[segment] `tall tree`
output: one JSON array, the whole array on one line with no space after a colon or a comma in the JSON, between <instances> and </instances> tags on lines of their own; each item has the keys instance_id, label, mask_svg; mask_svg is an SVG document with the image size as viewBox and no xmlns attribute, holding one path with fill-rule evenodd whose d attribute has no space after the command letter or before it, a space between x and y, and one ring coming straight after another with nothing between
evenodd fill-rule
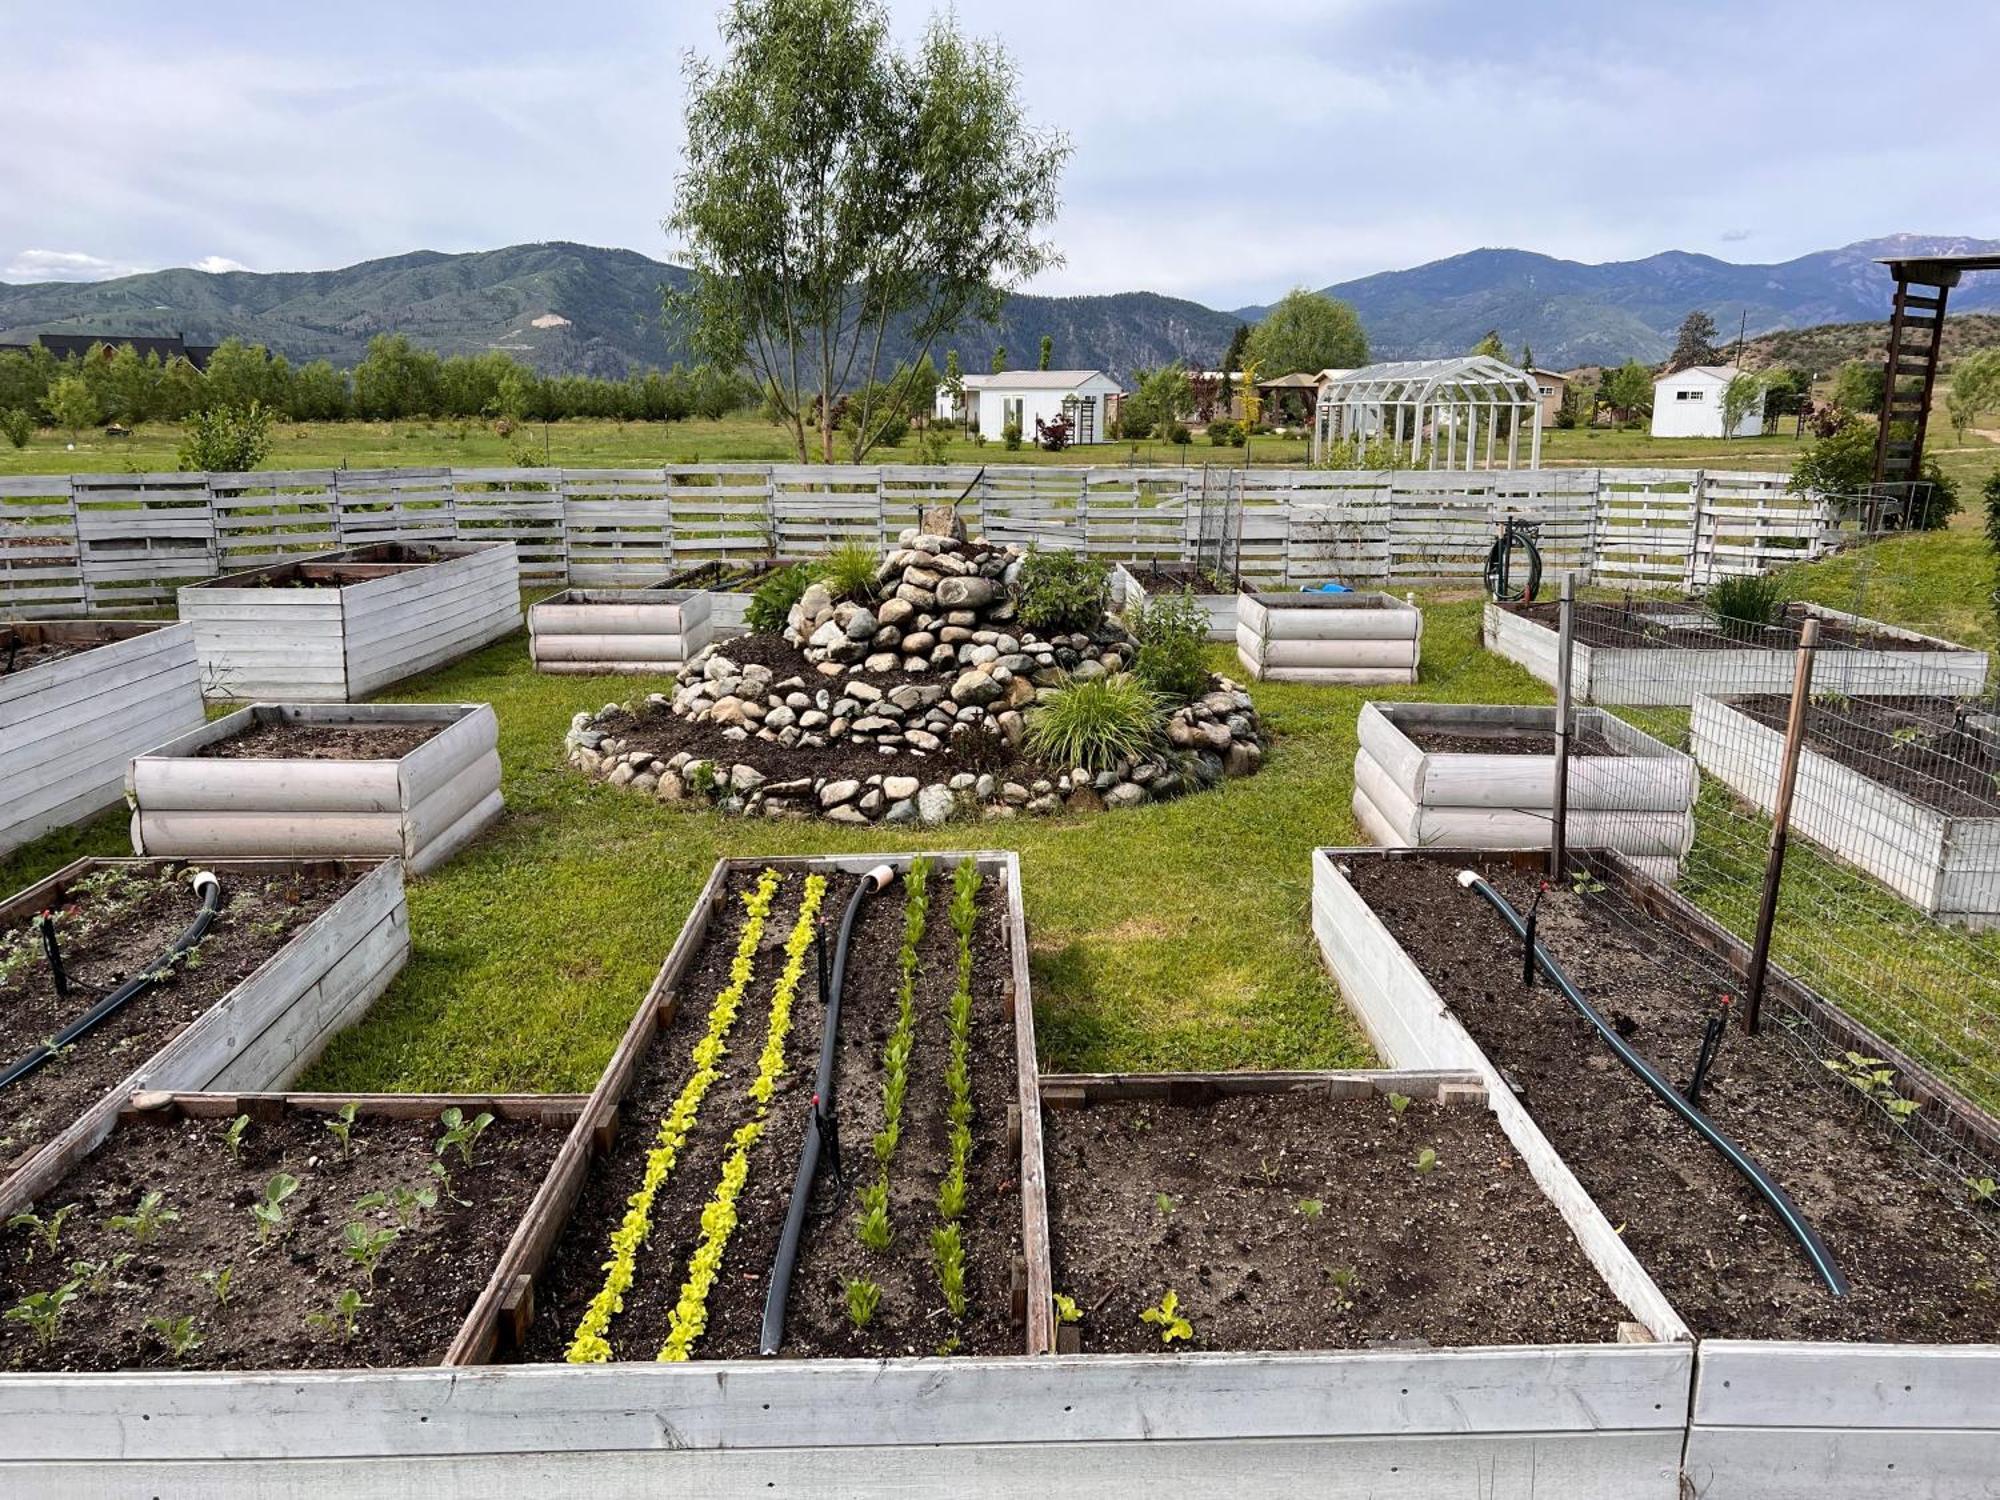
<instances>
[{"instance_id":1,"label":"tall tree","mask_svg":"<svg viewBox=\"0 0 2000 1500\"><path fill-rule=\"evenodd\" d=\"M1669 373L1693 366L1719 363L1722 356L1714 343L1718 331L1712 318L1706 311L1696 310L1687 314L1677 332L1675 345L1668 361Z\"/></svg>"},{"instance_id":2,"label":"tall tree","mask_svg":"<svg viewBox=\"0 0 2000 1500\"><path fill-rule=\"evenodd\" d=\"M1721 405L1722 411L1723 436L1726 440L1734 436L1746 417L1754 411L1761 412L1765 396L1765 381L1761 374L1750 372L1739 372L1729 382L1724 392Z\"/></svg>"},{"instance_id":3,"label":"tall tree","mask_svg":"<svg viewBox=\"0 0 2000 1500\"><path fill-rule=\"evenodd\" d=\"M747 362L774 391L803 461L809 419L824 461L833 458L839 392L858 389L854 454L859 459L877 438L874 407L886 336L892 324L911 350L901 378L914 379L936 339L956 326L997 317L1005 292L1060 260L1039 232L1054 217L1067 140L1031 128L1018 101L1014 65L996 43L964 39L948 16L933 19L911 54L896 50L881 0L731 0L721 18L724 60L688 63L685 162L668 222L694 275L688 291L669 300L691 323L697 350L726 369Z\"/></svg>"},{"instance_id":4,"label":"tall tree","mask_svg":"<svg viewBox=\"0 0 2000 1500\"><path fill-rule=\"evenodd\" d=\"M1220 368L1225 375L1241 370L1250 331L1248 324L1238 323L1233 332L1229 343L1224 353Z\"/></svg>"},{"instance_id":5,"label":"tall tree","mask_svg":"<svg viewBox=\"0 0 2000 1500\"><path fill-rule=\"evenodd\" d=\"M1049 370L1051 366L1053 350L1053 341L1052 336L1045 334L1041 337L1038 358L1038 370L1043 371Z\"/></svg>"},{"instance_id":6,"label":"tall tree","mask_svg":"<svg viewBox=\"0 0 2000 1500\"><path fill-rule=\"evenodd\" d=\"M1851 360L1842 365L1837 374L1831 397L1832 403L1851 416L1873 416L1882 408L1886 375L1883 364L1877 360Z\"/></svg>"},{"instance_id":7,"label":"tall tree","mask_svg":"<svg viewBox=\"0 0 2000 1500\"><path fill-rule=\"evenodd\" d=\"M1484 356L1504 361L1506 357L1505 348L1497 329L1490 329L1469 352L1475 356Z\"/></svg>"},{"instance_id":8,"label":"tall tree","mask_svg":"<svg viewBox=\"0 0 2000 1500\"><path fill-rule=\"evenodd\" d=\"M1006 353L1004 346L996 346L990 361L990 373L998 375L1006 371L1007 366Z\"/></svg>"},{"instance_id":9,"label":"tall tree","mask_svg":"<svg viewBox=\"0 0 2000 1500\"><path fill-rule=\"evenodd\" d=\"M1355 310L1347 303L1297 287L1286 294L1271 311L1247 336L1243 352L1244 363L1255 363L1264 379L1328 368L1354 368L1367 362L1367 341Z\"/></svg>"},{"instance_id":10,"label":"tall tree","mask_svg":"<svg viewBox=\"0 0 2000 1500\"><path fill-rule=\"evenodd\" d=\"M1524 341L1518 363L1519 367L1524 370L1534 369L1534 358L1531 345Z\"/></svg>"},{"instance_id":11,"label":"tall tree","mask_svg":"<svg viewBox=\"0 0 2000 1500\"><path fill-rule=\"evenodd\" d=\"M82 428L99 422L101 414L97 399L84 377L77 373L66 373L55 379L43 401L44 410L55 424L68 429L73 444Z\"/></svg>"}]
</instances>

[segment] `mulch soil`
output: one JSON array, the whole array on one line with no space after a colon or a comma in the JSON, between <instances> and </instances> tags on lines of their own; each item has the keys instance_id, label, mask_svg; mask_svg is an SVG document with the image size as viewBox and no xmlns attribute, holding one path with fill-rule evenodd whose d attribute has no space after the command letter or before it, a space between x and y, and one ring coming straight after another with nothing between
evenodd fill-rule
<instances>
[{"instance_id":1,"label":"mulch soil","mask_svg":"<svg viewBox=\"0 0 2000 1500\"><path fill-rule=\"evenodd\" d=\"M56 1134L255 970L354 885L359 876L321 865L300 876L224 877L221 911L195 951L198 963L177 965L171 977L147 990L75 1044L72 1050L0 1092L0 1175ZM201 908L184 865L162 863L129 876L117 872L84 877L57 911L59 941L72 992L66 1001L57 997L38 934L25 920L0 932L0 1060L11 1064L144 967L154 963L193 921Z\"/></svg>"},{"instance_id":2,"label":"mulch soil","mask_svg":"<svg viewBox=\"0 0 2000 1500\"><path fill-rule=\"evenodd\" d=\"M57 641L23 642L10 633L0 643L0 677L27 670L72 656L102 643Z\"/></svg>"},{"instance_id":3,"label":"mulch soil","mask_svg":"<svg viewBox=\"0 0 2000 1500\"><path fill-rule=\"evenodd\" d=\"M1530 755L1554 755L1556 746L1554 732L1522 731L1488 734L1465 732L1436 732L1404 728L1402 732L1420 749L1429 753L1456 753ZM1623 752L1594 730L1572 734L1570 752L1574 756L1620 756Z\"/></svg>"},{"instance_id":4,"label":"mulch soil","mask_svg":"<svg viewBox=\"0 0 2000 1500\"><path fill-rule=\"evenodd\" d=\"M2000 1337L2000 1244L1963 1193L1924 1175L1912 1148L1895 1138L1884 1112L1839 1082L1773 1021L1754 1039L1733 1019L1704 1088L1703 1109L1784 1187L1820 1234L1853 1290L1835 1300L1752 1188L1617 1061L1585 1019L1544 983L1521 987L1521 943L1480 896L1458 887L1454 861L1361 859L1348 876L1499 1069L1648 1271L1698 1335L1712 1337L1966 1343ZM1537 935L1585 995L1668 1077L1684 1081L1718 999L1718 981L1677 934L1599 893L1557 887L1541 903ZM1530 872L1493 866L1485 874L1524 913L1540 880Z\"/></svg>"},{"instance_id":5,"label":"mulch soil","mask_svg":"<svg viewBox=\"0 0 2000 1500\"><path fill-rule=\"evenodd\" d=\"M254 760L275 759L333 761L398 760L441 732L446 726L438 723L398 724L332 725L290 721L256 722L235 736L203 746L196 753L198 758Z\"/></svg>"},{"instance_id":6,"label":"mulch soil","mask_svg":"<svg viewBox=\"0 0 2000 1500\"><path fill-rule=\"evenodd\" d=\"M1791 649L1810 612L1800 603L1786 604L1780 624L1729 631L1718 626L1700 602L1635 601L1629 604L1578 604L1573 630L1578 643L1594 647L1641 649L1695 649L1702 650ZM1820 647L1925 653L1956 648L1839 623L1822 617L1819 638ZM1556 631L1559 627L1559 603L1505 604L1500 607Z\"/></svg>"},{"instance_id":7,"label":"mulch soil","mask_svg":"<svg viewBox=\"0 0 2000 1500\"><path fill-rule=\"evenodd\" d=\"M1418 1343L1439 1347L1614 1341L1622 1310L1481 1103L1410 1102L1399 1117L1384 1097L1338 1100L1300 1093L1238 1096L1195 1107L1123 1100L1046 1113L1054 1287L1079 1304L1082 1352L1161 1352L1161 1330L1140 1318L1171 1289L1194 1333L1172 1349L1307 1350ZM1435 1167L1420 1175L1414 1165L1425 1147L1436 1151Z\"/></svg>"},{"instance_id":8,"label":"mulch soil","mask_svg":"<svg viewBox=\"0 0 2000 1500\"><path fill-rule=\"evenodd\" d=\"M955 977L956 939L946 916L952 890L947 870L933 867L917 992L919 1015L899 1147L891 1165L892 1247L878 1256L856 1239L857 1191L872 1175L871 1137L881 1122L881 1052L897 1010L895 968L903 928L906 887L901 879L870 900L854 932L840 1018L836 1092L844 1181L836 1191L824 1159L791 1288L783 1352L787 1357L934 1354L956 1331L963 1354L1019 1353L1025 1336L1011 1321L1009 1269L1020 1248L1021 1206L1016 1167L1005 1150L1007 1108L1018 1092L1012 1024L1002 1013L1002 982L1008 971L1004 890L990 877L982 888L975 937L971 1055L975 1141L963 1220L968 1315L955 1330L936 1283L930 1244L937 1184L946 1160L943 1009ZM757 883L755 870L731 878L727 905L681 983L676 1018L651 1046L621 1107L622 1125L610 1156L597 1162L540 1281L525 1359L561 1360L586 1305L601 1285L609 1238L640 1181L658 1124L690 1072L689 1051L705 1030L709 1006L726 979L743 921L741 895ZM756 1074L771 994L803 893L804 876L788 872L767 919L753 983L740 1010L721 1078L710 1088L683 1156L656 1200L652 1232L609 1338L619 1359L651 1359L661 1346L733 1131L751 1116L746 1089ZM795 1003L786 1063L763 1137L750 1153L749 1175L696 1358L756 1357L764 1299L796 1172L822 1039L823 1005L810 963ZM866 1329L848 1323L844 1287L848 1277L872 1279L883 1288L880 1308ZM820 909L831 942L855 885L855 876L831 879Z\"/></svg>"},{"instance_id":9,"label":"mulch soil","mask_svg":"<svg viewBox=\"0 0 2000 1500\"><path fill-rule=\"evenodd\" d=\"M1967 727L1963 704L1945 697L1815 698L1807 710L1807 747L1938 812L1965 817L2000 817L2000 729ZM1783 695L1753 695L1729 700L1732 706L1782 735L1787 729L1791 701Z\"/></svg>"},{"instance_id":10,"label":"mulch soil","mask_svg":"<svg viewBox=\"0 0 2000 1500\"><path fill-rule=\"evenodd\" d=\"M352 1155L344 1159L323 1114L299 1110L246 1128L239 1160L228 1150L228 1119L137 1119L126 1122L38 1203L45 1214L75 1202L54 1258L26 1226L0 1237L0 1304L13 1305L26 1292L51 1290L76 1274L71 1261L107 1262L121 1252L133 1257L67 1308L54 1347L43 1350L25 1322L0 1320L0 1368L89 1371L135 1368L281 1369L434 1364L442 1357L486 1282L566 1135L565 1127L496 1119L477 1139L471 1166L449 1153L450 1191L382 1253L372 1284L342 1248L344 1227L357 1220L377 1229L396 1227L388 1209L357 1212L354 1200L375 1191L433 1186L439 1122L360 1116L352 1127ZM250 1207L280 1170L301 1183L284 1205L285 1225L260 1245ZM177 1217L145 1245L109 1222L155 1190ZM349 1286L366 1301L354 1333L307 1323L307 1315L328 1313ZM176 1358L147 1319L192 1317L200 1344ZM200 1276L229 1267L228 1301L220 1303Z\"/></svg>"},{"instance_id":11,"label":"mulch soil","mask_svg":"<svg viewBox=\"0 0 2000 1500\"><path fill-rule=\"evenodd\" d=\"M1225 568L1204 566L1191 563L1162 563L1146 560L1125 562L1123 566L1151 593L1188 589L1199 595L1256 592L1254 584Z\"/></svg>"}]
</instances>

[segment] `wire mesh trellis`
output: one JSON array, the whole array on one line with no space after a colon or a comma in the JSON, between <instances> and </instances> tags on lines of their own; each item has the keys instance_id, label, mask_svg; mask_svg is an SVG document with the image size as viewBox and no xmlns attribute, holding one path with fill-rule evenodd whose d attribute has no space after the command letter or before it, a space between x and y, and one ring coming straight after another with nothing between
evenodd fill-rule
<instances>
[{"instance_id":1,"label":"wire mesh trellis","mask_svg":"<svg viewBox=\"0 0 2000 1500\"><path fill-rule=\"evenodd\" d=\"M1630 599L1576 605L1571 666L1576 703L1597 703L1695 761L1701 770L1692 839L1680 862L1676 892L1743 942L1741 952L1698 954L1720 991L1742 996L1766 881L1805 621L1818 618L1769 949L1771 962L1804 988L1776 984L1765 999L1765 1029L1801 1053L1801 1076L1862 1096L1933 1161L1950 1191L1994 1172L1992 1112L2000 1111L2000 701L1983 653L1867 620L1865 595L1844 612L1780 601L1778 588L1752 584L1717 589L1705 600ZM1600 825L1618 826L1617 766L1592 765ZM1652 915L1614 886L1598 896L1623 922L1656 933Z\"/></svg>"}]
</instances>

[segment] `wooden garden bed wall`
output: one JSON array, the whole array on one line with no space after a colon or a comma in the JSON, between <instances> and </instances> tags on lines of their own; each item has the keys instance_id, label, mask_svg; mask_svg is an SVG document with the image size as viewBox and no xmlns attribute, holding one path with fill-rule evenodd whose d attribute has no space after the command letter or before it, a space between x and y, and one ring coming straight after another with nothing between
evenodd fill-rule
<instances>
[{"instance_id":1,"label":"wooden garden bed wall","mask_svg":"<svg viewBox=\"0 0 2000 1500\"><path fill-rule=\"evenodd\" d=\"M1236 638L1238 661L1253 679L1353 685L1409 684L1418 680L1423 616L1413 604L1388 594L1262 593L1238 597Z\"/></svg>"},{"instance_id":2,"label":"wooden garden bed wall","mask_svg":"<svg viewBox=\"0 0 2000 1500\"><path fill-rule=\"evenodd\" d=\"M632 589L570 589L532 605L528 613L531 658L537 671L560 674L594 673L653 674L677 672L684 661L708 643L711 594L690 590L655 591Z\"/></svg>"},{"instance_id":3,"label":"wooden garden bed wall","mask_svg":"<svg viewBox=\"0 0 2000 1500\"><path fill-rule=\"evenodd\" d=\"M632 585L716 556L814 555L847 540L878 548L932 504L962 499L969 523L997 540L1088 551L1111 560L1212 556L1223 546L1245 575L1272 589L1311 586L1330 579L1371 587L1471 586L1479 576L1498 513L1542 521L1542 551L1551 570L1581 570L1591 582L1681 586L1827 552L1842 538L1833 505L1788 494L1786 475L1703 471L1590 469L1460 473L1250 469L1231 482L1226 471L1072 466L823 466L711 464L647 469L421 469L0 477L0 613L51 616L170 604L174 585L373 540L514 541L527 585ZM1221 535L1220 500L1233 482L1244 502Z\"/></svg>"},{"instance_id":4,"label":"wooden garden bed wall","mask_svg":"<svg viewBox=\"0 0 2000 1500\"><path fill-rule=\"evenodd\" d=\"M0 854L49 830L75 822L117 802L127 758L203 722L194 634L189 625L109 622L24 627L24 633L104 639L104 644L0 677Z\"/></svg>"},{"instance_id":5,"label":"wooden garden bed wall","mask_svg":"<svg viewBox=\"0 0 2000 1500\"><path fill-rule=\"evenodd\" d=\"M359 1018L405 965L410 948L401 863L346 862L369 873L155 1055L134 1061L133 1071L0 1184L0 1220L19 1210L105 1135L128 1100L138 1090L250 1092L282 1089L303 1073L335 1033ZM72 881L108 864L137 865L139 861L80 860L0 905L0 923L14 923L53 904ZM227 885L233 873L256 877L305 864L292 860L228 860L207 864Z\"/></svg>"},{"instance_id":6,"label":"wooden garden bed wall","mask_svg":"<svg viewBox=\"0 0 2000 1500\"><path fill-rule=\"evenodd\" d=\"M143 855L196 858L311 855L401 857L412 874L426 873L461 848L502 811L496 716L488 704L255 705L214 720L133 760L125 783L134 808L131 824L134 851ZM336 725L439 724L443 729L397 761L200 758L196 752L262 721Z\"/></svg>"},{"instance_id":7,"label":"wooden garden bed wall","mask_svg":"<svg viewBox=\"0 0 2000 1500\"><path fill-rule=\"evenodd\" d=\"M1238 613L1236 591L1220 594L1197 593L1192 597L1207 619L1209 641L1223 642L1236 640ZM1145 583L1121 563L1112 568L1111 591L1114 607L1123 613L1144 607L1150 595Z\"/></svg>"},{"instance_id":8,"label":"wooden garden bed wall","mask_svg":"<svg viewBox=\"0 0 2000 1500\"><path fill-rule=\"evenodd\" d=\"M621 1121L620 1105L656 1036L672 1023L681 999L679 983L723 903L730 872L775 869L786 874L864 872L884 863L905 871L914 856L907 854L719 860L673 947L610 1060L581 1120L526 1214L502 1262L507 1295L485 1315L470 1320L449 1353L446 1363L474 1365L489 1361L505 1343L519 1340L534 1315L534 1282L557 1241L584 1186L593 1161L620 1128L650 1130L652 1121ZM1018 861L1011 852L940 852L931 855L948 869L964 858L976 860L989 880L999 880L1007 911L1018 1092L1022 1247L1026 1288L1026 1353L1044 1353L1054 1348L1045 1182L1032 1003ZM741 1364L709 1362L703 1369L741 1370Z\"/></svg>"}]
</instances>

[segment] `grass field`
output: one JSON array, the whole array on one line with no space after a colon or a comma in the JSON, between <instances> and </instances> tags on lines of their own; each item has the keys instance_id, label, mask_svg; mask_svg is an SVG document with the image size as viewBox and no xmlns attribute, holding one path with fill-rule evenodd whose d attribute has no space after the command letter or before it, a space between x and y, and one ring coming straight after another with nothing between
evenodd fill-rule
<instances>
[{"instance_id":1,"label":"grass field","mask_svg":"<svg viewBox=\"0 0 2000 1500\"><path fill-rule=\"evenodd\" d=\"M1340 1066L1363 1062L1368 1048L1321 969L1308 929L1308 849L1360 840L1349 811L1357 711L1367 696L1496 703L1549 701L1539 683L1479 646L1477 600L1428 600L1422 684L1392 693L1265 684L1252 691L1277 739L1262 773L1209 794L1097 818L996 822L930 833L851 831L819 822L748 822L666 806L584 781L561 766L561 740L572 712L658 685L631 679L550 678L531 672L520 635L395 691L401 701L491 701L499 714L508 816L473 849L410 887L414 960L367 1021L339 1039L309 1081L333 1090L589 1088L718 856L976 846L1018 849L1023 861L1040 1049L1050 1067L1100 1069ZM1828 921L1839 920L1843 953L1880 953L1882 973L1908 971L1915 946L1931 942L1894 899L1795 845L1777 951L1863 1014L1895 1020L1896 991L1819 967ZM1992 577L1980 538L1962 531L1877 548L1872 613L1929 627ZM1758 837L1721 797L1703 798L1703 841L1720 851L1703 866L1727 876L1692 894L1711 908L1740 920L1753 872L1737 868ZM126 852L125 816L114 814L31 845L0 863L0 891L14 890L81 853ZM1926 1019L1936 1036L1968 1035L1992 1020L1949 974L1966 961L2000 973L2000 935L1955 947L1924 1004L1946 1006L1949 1020ZM1797 593L1848 603L1855 563L1845 558L1793 574ZM1992 621L1966 613L1960 637L1994 644ZM1966 1086L1987 1097L1990 1057L1982 1053ZM1947 1070L1967 1062L1951 1045L1924 1049Z\"/></svg>"},{"instance_id":2,"label":"grass field","mask_svg":"<svg viewBox=\"0 0 2000 1500\"><path fill-rule=\"evenodd\" d=\"M486 423L435 422L282 424L274 429L266 468L441 466L488 467L514 465L523 455L561 467L638 467L707 462L791 462L795 457L781 429L753 416L659 424L576 421L526 427L503 439ZM1655 439L1643 431L1594 430L1545 431L1544 466L1647 466L1789 471L1804 444L1788 435L1720 442L1697 439ZM66 434L39 431L22 451L0 445L0 474L172 471L181 434L173 425L151 425L119 440L88 432L72 451ZM1198 441L1183 447L1161 442L1099 444L1048 455L1028 447L1010 452L998 443L949 445L947 461L958 464L1239 465L1246 451ZM1964 447L1952 446L1948 430L1936 433L1931 448L1952 475L1971 489L2000 467L2000 444L1972 435ZM1255 466L1301 466L1307 461L1305 440L1273 436L1252 439L1247 456ZM883 463L918 463L914 440L870 456Z\"/></svg>"}]
</instances>

